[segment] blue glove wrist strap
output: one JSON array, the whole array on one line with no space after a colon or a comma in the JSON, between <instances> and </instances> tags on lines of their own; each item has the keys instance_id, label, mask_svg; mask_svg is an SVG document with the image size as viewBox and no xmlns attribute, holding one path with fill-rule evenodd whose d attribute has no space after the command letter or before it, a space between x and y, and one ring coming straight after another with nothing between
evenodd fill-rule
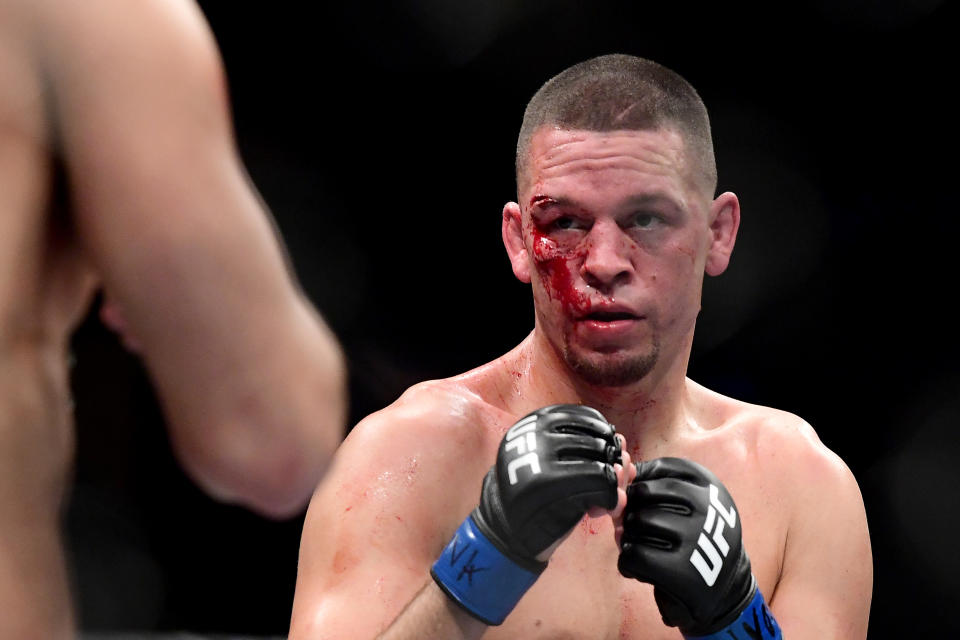
<instances>
[{"instance_id":1,"label":"blue glove wrist strap","mask_svg":"<svg viewBox=\"0 0 960 640\"><path fill-rule=\"evenodd\" d=\"M495 547L480 531L472 517L468 517L460 526L452 539L431 569L431 575L446 594L477 618L489 625L500 625L523 595L540 575L516 564Z\"/></svg>"},{"instance_id":2,"label":"blue glove wrist strap","mask_svg":"<svg viewBox=\"0 0 960 640\"><path fill-rule=\"evenodd\" d=\"M750 603L733 623L707 636L683 636L688 640L782 640L783 636L777 622L767 606L759 589L758 588Z\"/></svg>"}]
</instances>

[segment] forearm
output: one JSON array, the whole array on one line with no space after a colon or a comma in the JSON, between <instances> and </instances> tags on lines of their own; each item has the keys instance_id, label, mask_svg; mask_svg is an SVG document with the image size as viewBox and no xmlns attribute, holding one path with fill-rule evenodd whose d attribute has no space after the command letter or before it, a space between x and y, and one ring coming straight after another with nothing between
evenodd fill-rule
<instances>
[{"instance_id":1,"label":"forearm","mask_svg":"<svg viewBox=\"0 0 960 640\"><path fill-rule=\"evenodd\" d=\"M469 640L478 638L486 631L487 626L469 614L452 601L437 585L434 581L430 580L420 591L388 628L379 636L379 640L397 640L431 638L442 638L446 640Z\"/></svg>"},{"instance_id":2,"label":"forearm","mask_svg":"<svg viewBox=\"0 0 960 640\"><path fill-rule=\"evenodd\" d=\"M169 385L170 377L156 376L175 449L191 476L213 495L223 500L239 502L269 516L285 517L302 508L314 490L343 435L346 410L346 378L342 355L336 340L306 301L278 317L272 331L264 331L263 352L252 353L219 376L210 371L204 393L198 393L196 382L201 372L193 371L194 385L184 385L180 379Z\"/></svg>"}]
</instances>

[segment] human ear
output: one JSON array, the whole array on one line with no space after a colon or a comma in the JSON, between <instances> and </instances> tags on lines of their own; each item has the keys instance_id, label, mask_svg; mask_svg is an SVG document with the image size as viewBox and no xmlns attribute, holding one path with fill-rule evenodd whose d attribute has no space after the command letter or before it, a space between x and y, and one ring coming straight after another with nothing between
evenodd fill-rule
<instances>
[{"instance_id":1,"label":"human ear","mask_svg":"<svg viewBox=\"0 0 960 640\"><path fill-rule=\"evenodd\" d=\"M710 242L705 265L705 272L713 277L726 271L735 242L740 221L740 207L738 197L731 192L723 192L710 204L709 219Z\"/></svg>"},{"instance_id":2,"label":"human ear","mask_svg":"<svg viewBox=\"0 0 960 640\"><path fill-rule=\"evenodd\" d=\"M520 206L515 202L508 202L503 208L502 231L502 237L515 277L522 282L531 283L530 268L528 253L523 241Z\"/></svg>"}]
</instances>

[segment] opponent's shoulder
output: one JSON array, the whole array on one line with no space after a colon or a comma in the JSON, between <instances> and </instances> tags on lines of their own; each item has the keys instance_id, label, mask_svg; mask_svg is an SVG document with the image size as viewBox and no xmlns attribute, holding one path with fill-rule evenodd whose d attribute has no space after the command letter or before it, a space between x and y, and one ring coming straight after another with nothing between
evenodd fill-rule
<instances>
[{"instance_id":1,"label":"opponent's shoulder","mask_svg":"<svg viewBox=\"0 0 960 640\"><path fill-rule=\"evenodd\" d=\"M208 81L219 81L222 70L217 47L205 18L198 5L190 0L143 0L136 2L121 0L89 0L85 2L56 2L52 0L39 0L34 4L33 15L37 52L54 81L76 78L77 82L89 82L89 77L106 78L119 72L118 80L127 80L122 71L127 68L145 76L144 80L171 81L178 75L199 76Z\"/></svg>"},{"instance_id":2,"label":"opponent's shoulder","mask_svg":"<svg viewBox=\"0 0 960 640\"><path fill-rule=\"evenodd\" d=\"M187 37L198 29L206 30L206 22L198 4L192 0L141 0L137 2L129 2L125 0L87 0L81 3L64 3L57 0L34 0L29 3L30 9L29 14L39 36L56 34L64 36L71 40L88 38L91 34L98 33L102 35L113 34L118 38L125 36L148 45L154 38L163 38L172 33Z\"/></svg>"}]
</instances>

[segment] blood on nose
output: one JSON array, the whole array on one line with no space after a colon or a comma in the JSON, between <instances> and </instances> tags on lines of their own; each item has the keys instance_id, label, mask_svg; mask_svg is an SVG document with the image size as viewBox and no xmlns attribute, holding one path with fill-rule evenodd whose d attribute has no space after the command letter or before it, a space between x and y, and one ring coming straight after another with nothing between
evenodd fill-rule
<instances>
[{"instance_id":1,"label":"blood on nose","mask_svg":"<svg viewBox=\"0 0 960 640\"><path fill-rule=\"evenodd\" d=\"M535 264L548 297L559 302L568 315L583 315L590 312L592 304L588 296L577 289L574 274L578 272L577 264L585 257L585 251L581 247L570 250L563 249L552 239L533 227L532 232L533 255Z\"/></svg>"}]
</instances>

